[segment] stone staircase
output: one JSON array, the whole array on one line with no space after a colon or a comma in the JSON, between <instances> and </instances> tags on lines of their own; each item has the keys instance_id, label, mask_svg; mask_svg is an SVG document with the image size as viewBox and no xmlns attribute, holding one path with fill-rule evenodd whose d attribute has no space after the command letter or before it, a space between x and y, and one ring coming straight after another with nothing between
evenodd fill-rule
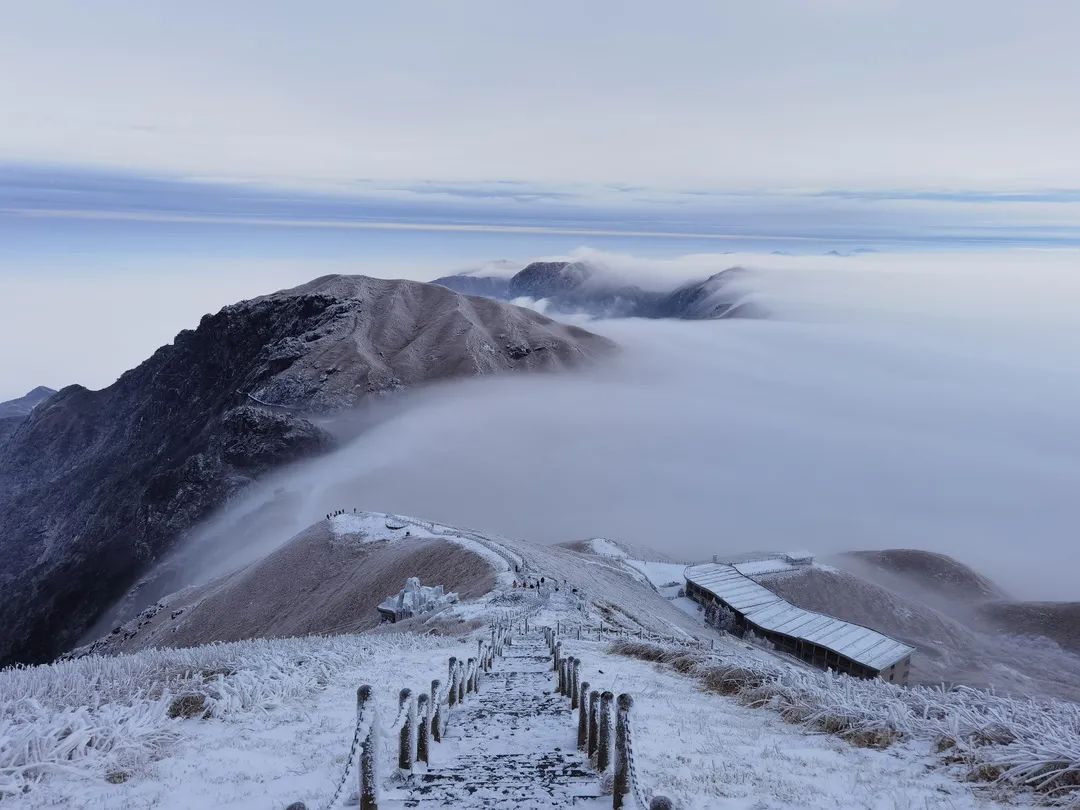
<instances>
[{"instance_id":1,"label":"stone staircase","mask_svg":"<svg viewBox=\"0 0 1080 810\"><path fill-rule=\"evenodd\" d=\"M417 772L385 792L379 808L435 808L462 807L497 810L530 810L542 808L610 808L611 797L601 798L598 778L587 758L576 747L576 722L567 700L558 696L557 681L542 635L534 632L516 640L495 663L492 671L481 679L480 692L455 708L442 743L431 743L431 762L426 772Z\"/></svg>"}]
</instances>

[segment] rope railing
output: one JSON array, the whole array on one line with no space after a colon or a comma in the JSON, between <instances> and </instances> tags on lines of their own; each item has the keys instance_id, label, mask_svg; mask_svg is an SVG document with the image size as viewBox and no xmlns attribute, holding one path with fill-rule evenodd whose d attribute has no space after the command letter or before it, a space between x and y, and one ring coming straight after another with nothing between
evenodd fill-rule
<instances>
[{"instance_id":1,"label":"rope railing","mask_svg":"<svg viewBox=\"0 0 1080 810\"><path fill-rule=\"evenodd\" d=\"M329 801L321 809L330 810L338 805L358 758L360 763L359 786L360 810L378 810L379 779L376 756L379 737L398 735L398 768L401 773L410 774L416 762L429 763L430 746L429 738L441 743L454 707L464 702L467 696L479 691L481 675L491 670L495 657L503 655L504 648L512 645L513 618L499 616L491 624L491 639L478 639L477 657L470 657L464 663L455 657L449 658L446 684L437 679L431 681L430 692L422 691L416 696L410 688L400 689L398 714L391 726L383 727L379 724L371 685L362 685L357 692L357 718L352 741L342 774ZM294 802L286 810L308 810L304 802Z\"/></svg>"},{"instance_id":2,"label":"rope railing","mask_svg":"<svg viewBox=\"0 0 1080 810\"><path fill-rule=\"evenodd\" d=\"M608 623L600 622L596 625L590 625L579 622L567 622L557 621L555 630L559 634L565 634L574 637L578 640L586 640L595 634L596 640L600 640L604 637L613 637L631 640L636 639L646 640L664 644L669 644L700 649L714 649L715 641L711 640L707 643L697 638L678 636L674 634L666 635L650 631L640 628L633 630Z\"/></svg>"},{"instance_id":3,"label":"rope railing","mask_svg":"<svg viewBox=\"0 0 1080 810\"><path fill-rule=\"evenodd\" d=\"M646 802L647 791L643 787L639 777L633 743L634 737L631 713L633 698L629 693L621 693L616 700L612 692L591 689L589 682L581 680L581 659L565 655L560 637L561 622L555 628L543 627L544 637L551 655L553 668L557 678L559 693L570 700L572 710L577 710L577 743L580 750L589 757L602 779L610 770L612 774L612 810L624 810L626 797L630 794L640 810L672 810L673 804L667 797L653 793L650 800ZM614 703L614 723L612 716Z\"/></svg>"}]
</instances>

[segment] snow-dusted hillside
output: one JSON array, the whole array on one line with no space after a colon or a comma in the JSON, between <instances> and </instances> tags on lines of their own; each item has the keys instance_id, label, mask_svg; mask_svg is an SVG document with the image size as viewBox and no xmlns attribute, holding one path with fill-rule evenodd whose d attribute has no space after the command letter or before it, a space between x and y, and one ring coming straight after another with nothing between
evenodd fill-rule
<instances>
[{"instance_id":1,"label":"snow-dusted hillside","mask_svg":"<svg viewBox=\"0 0 1080 810\"><path fill-rule=\"evenodd\" d=\"M432 679L445 676L447 657L475 655L490 620L522 608L530 611L530 643L539 646L538 626L561 627L564 654L577 656L591 687L633 694L635 764L642 793L668 795L680 810L727 808L982 808L1071 801L1080 771L1080 708L1064 702L1010 700L974 690L909 689L823 673L704 627L694 604L677 596L678 564L637 561L615 544L594 544L589 553L534 545L401 516L347 513L327 522L336 542L403 547L436 539L467 548L495 572L490 589L436 614L358 634L249 641L81 659L0 672L0 792L21 807L283 808L295 801L322 808L342 778L354 728L356 688L371 683L385 724L395 716L398 689L428 690ZM537 719L532 738L540 754L575 750L576 725L567 711ZM448 743L433 746L431 773L451 772L468 746L452 723ZM378 753L389 790L385 807L394 808L409 783L391 780L395 751L387 739ZM469 732L497 738L502 728L485 729L481 711ZM517 801L520 809L560 806L537 794L536 801ZM573 806L597 810L611 799L588 799ZM638 634L669 639L661 644L638 641ZM463 800L453 806L478 809L489 805ZM516 700L514 692L498 692L499 700Z\"/></svg>"}]
</instances>

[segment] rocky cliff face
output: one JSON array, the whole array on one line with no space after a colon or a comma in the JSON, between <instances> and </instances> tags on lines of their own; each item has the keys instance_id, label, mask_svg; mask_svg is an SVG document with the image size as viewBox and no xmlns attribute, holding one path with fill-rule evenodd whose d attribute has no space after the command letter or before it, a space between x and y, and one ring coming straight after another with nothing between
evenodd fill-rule
<instances>
[{"instance_id":1,"label":"rocky cliff face","mask_svg":"<svg viewBox=\"0 0 1080 810\"><path fill-rule=\"evenodd\" d=\"M489 300L463 297L437 285L330 275L297 288L242 302L209 316L100 392L70 385L32 411L0 453L0 626L0 663L47 660L65 649L192 525L256 477L274 467L324 449L331 440L305 416L341 410L374 395L438 379L529 369L555 369L579 364L609 349L609 342L584 330L561 325L536 313Z\"/></svg>"}]
</instances>

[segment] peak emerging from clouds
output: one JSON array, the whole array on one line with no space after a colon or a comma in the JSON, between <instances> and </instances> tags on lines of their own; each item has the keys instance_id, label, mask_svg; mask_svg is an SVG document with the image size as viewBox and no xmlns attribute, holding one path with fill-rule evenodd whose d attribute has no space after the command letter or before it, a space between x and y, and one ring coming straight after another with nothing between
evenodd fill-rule
<instances>
[{"instance_id":1,"label":"peak emerging from clouds","mask_svg":"<svg viewBox=\"0 0 1080 810\"><path fill-rule=\"evenodd\" d=\"M615 267L575 260L532 262L508 278L498 274L486 275L474 271L438 278L434 283L465 294L515 301L528 300L551 312L605 318L617 317L662 318L701 320L740 317L762 317L766 312L753 298L745 284L740 284L746 272L743 268L733 267L673 287L671 278L661 280L662 289L645 289Z\"/></svg>"}]
</instances>

